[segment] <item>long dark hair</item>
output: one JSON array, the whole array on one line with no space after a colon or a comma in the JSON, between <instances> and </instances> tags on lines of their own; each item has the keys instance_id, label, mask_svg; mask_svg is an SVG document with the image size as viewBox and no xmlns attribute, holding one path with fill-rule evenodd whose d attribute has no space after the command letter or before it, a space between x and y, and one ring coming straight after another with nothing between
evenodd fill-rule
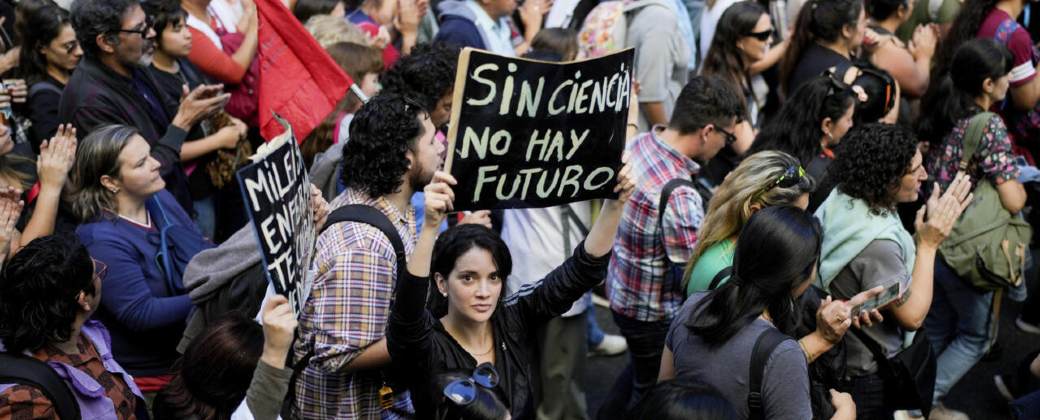
<instances>
[{"instance_id":1,"label":"long dark hair","mask_svg":"<svg viewBox=\"0 0 1040 420\"><path fill-rule=\"evenodd\" d=\"M24 6L20 3L19 7L26 22L22 25L18 25L20 36L23 42L19 57L22 76L26 81L30 85L46 79L48 75L47 70L48 64L41 50L46 47L56 38L60 35L65 26L72 24L68 12L55 5L45 3L36 7ZM27 5L34 5L38 2L22 2Z\"/></svg>"},{"instance_id":2,"label":"long dark hair","mask_svg":"<svg viewBox=\"0 0 1040 420\"><path fill-rule=\"evenodd\" d=\"M174 376L169 385L161 391L156 398L154 413L156 420L190 418L195 417L207 420L228 420L243 400L262 352L264 339L262 327L253 320L238 312L230 312L212 326L202 336L195 338L173 368Z\"/></svg>"},{"instance_id":3,"label":"long dark hair","mask_svg":"<svg viewBox=\"0 0 1040 420\"><path fill-rule=\"evenodd\" d=\"M821 128L821 123L826 117L836 122L854 103L854 98L850 89L835 82L828 76L820 76L802 85L784 104L776 116L765 125L755 139L748 154L766 150L778 150L796 156L804 167L823 151L820 142L824 134Z\"/></svg>"},{"instance_id":4,"label":"long dark hair","mask_svg":"<svg viewBox=\"0 0 1040 420\"><path fill-rule=\"evenodd\" d=\"M741 1L730 6L722 15L717 26L716 32L702 66L701 73L705 75L715 75L731 83L736 91L743 92L751 84L747 82L746 63L743 54L737 46L737 42L751 33L761 17L767 13L763 7L754 1Z\"/></svg>"},{"instance_id":5,"label":"long dark hair","mask_svg":"<svg viewBox=\"0 0 1040 420\"><path fill-rule=\"evenodd\" d=\"M800 61L805 51L815 42L833 42L842 36L842 30L847 26L857 26L860 12L863 11L863 0L809 0L802 7L797 17L792 38L786 50L780 66L780 76L782 92L789 93L789 80Z\"/></svg>"},{"instance_id":6,"label":"long dark hair","mask_svg":"<svg viewBox=\"0 0 1040 420\"><path fill-rule=\"evenodd\" d=\"M792 335L801 322L800 301L791 295L793 291L810 279L819 258L822 233L818 221L810 214L798 208L789 206L774 206L760 210L752 216L738 239L734 256L732 279L697 303L685 325L710 346L718 346L726 342L765 311L771 316L773 324L783 333Z\"/></svg>"},{"instance_id":7,"label":"long dark hair","mask_svg":"<svg viewBox=\"0 0 1040 420\"><path fill-rule=\"evenodd\" d=\"M938 80L949 71L953 57L960 45L977 37L978 31L986 17L1000 0L966 0L961 5L956 17L946 35L941 38L936 54L932 61L934 65L930 80Z\"/></svg>"},{"instance_id":8,"label":"long dark hair","mask_svg":"<svg viewBox=\"0 0 1040 420\"><path fill-rule=\"evenodd\" d=\"M940 144L944 138L959 121L982 111L975 102L975 98L983 94L983 82L987 79L996 80L1008 74L1013 66L1013 57L1004 46L993 40L976 38L963 43L954 54L949 73L944 76L939 83L933 84L922 100L922 109L929 109L919 119L916 128L919 138L933 144Z\"/></svg>"},{"instance_id":9,"label":"long dark hair","mask_svg":"<svg viewBox=\"0 0 1040 420\"><path fill-rule=\"evenodd\" d=\"M717 420L735 420L739 417L733 405L721 395L719 391L707 384L696 382L686 382L682 380L670 380L658 384L651 389L641 401L626 414L625 419L630 420L642 420L646 419L665 420L706 419Z\"/></svg>"}]
</instances>

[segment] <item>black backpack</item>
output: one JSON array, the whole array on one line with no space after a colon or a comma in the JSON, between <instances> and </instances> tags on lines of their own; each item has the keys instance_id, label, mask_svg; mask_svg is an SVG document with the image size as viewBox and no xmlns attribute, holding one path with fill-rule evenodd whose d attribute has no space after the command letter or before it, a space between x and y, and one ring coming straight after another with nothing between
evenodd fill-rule
<instances>
[{"instance_id":1,"label":"black backpack","mask_svg":"<svg viewBox=\"0 0 1040 420\"><path fill-rule=\"evenodd\" d=\"M34 358L22 355L4 352L0 354L0 383L11 383L25 385L39 389L54 406L59 418L63 420L80 419L80 412L78 404L72 392L62 378L47 364Z\"/></svg>"},{"instance_id":2,"label":"black backpack","mask_svg":"<svg viewBox=\"0 0 1040 420\"><path fill-rule=\"evenodd\" d=\"M406 255L403 241L391 221L379 210L371 206L360 204L353 204L340 207L330 213L327 218L325 224L318 232L318 236L333 225L344 222L356 222L368 224L380 230L389 240L394 250L396 257L397 272L400 276L406 269ZM301 373L308 365L314 354L313 346L303 357L294 363L287 363L292 369L288 390L290 394L283 405L282 418L291 418L289 409L292 404L295 385ZM391 376L397 377L396 373Z\"/></svg>"}]
</instances>

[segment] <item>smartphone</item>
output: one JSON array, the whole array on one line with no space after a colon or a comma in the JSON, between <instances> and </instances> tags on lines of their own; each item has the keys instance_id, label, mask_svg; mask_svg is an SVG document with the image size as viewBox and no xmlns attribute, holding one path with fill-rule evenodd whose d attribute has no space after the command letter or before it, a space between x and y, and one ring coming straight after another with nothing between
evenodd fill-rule
<instances>
[{"instance_id":1,"label":"smartphone","mask_svg":"<svg viewBox=\"0 0 1040 420\"><path fill-rule=\"evenodd\" d=\"M896 282L885 288L882 293L858 306L853 308L851 312L854 316L862 311L871 311L885 306L899 298L900 292L900 282Z\"/></svg>"}]
</instances>

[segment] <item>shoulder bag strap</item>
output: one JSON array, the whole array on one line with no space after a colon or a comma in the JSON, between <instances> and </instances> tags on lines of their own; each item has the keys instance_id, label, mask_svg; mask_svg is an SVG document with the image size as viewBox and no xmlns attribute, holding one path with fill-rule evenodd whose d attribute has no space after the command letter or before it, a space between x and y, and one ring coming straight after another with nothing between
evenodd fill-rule
<instances>
[{"instance_id":1,"label":"shoulder bag strap","mask_svg":"<svg viewBox=\"0 0 1040 420\"><path fill-rule=\"evenodd\" d=\"M662 188L659 199L658 206L658 213L656 222L658 235L663 244L664 240L663 221L666 211L669 199L674 190L681 187L687 187L696 190L696 186L691 179L683 178L676 178L668 181Z\"/></svg>"},{"instance_id":2,"label":"shoulder bag strap","mask_svg":"<svg viewBox=\"0 0 1040 420\"><path fill-rule=\"evenodd\" d=\"M31 386L40 390L53 404L59 417L63 419L80 419L80 411L77 401L65 381L47 364L34 358L10 353L0 353L0 383L13 383Z\"/></svg>"},{"instance_id":3,"label":"shoulder bag strap","mask_svg":"<svg viewBox=\"0 0 1040 420\"><path fill-rule=\"evenodd\" d=\"M858 328L853 327L848 329L866 346L873 356L881 371L891 373L891 367L887 355L881 347L879 343L867 335L865 332Z\"/></svg>"},{"instance_id":4,"label":"shoulder bag strap","mask_svg":"<svg viewBox=\"0 0 1040 420\"><path fill-rule=\"evenodd\" d=\"M959 168L962 172L967 170L972 158L980 145L984 131L989 121L995 114L991 112L982 112L972 117L969 123L963 142L963 150Z\"/></svg>"},{"instance_id":5,"label":"shoulder bag strap","mask_svg":"<svg viewBox=\"0 0 1040 420\"><path fill-rule=\"evenodd\" d=\"M764 375L764 371L769 358L780 343L789 338L774 328L770 327L761 333L756 340L753 350L749 371L749 393L747 399L749 414L749 420L765 419L763 400L762 385Z\"/></svg>"},{"instance_id":6,"label":"shoulder bag strap","mask_svg":"<svg viewBox=\"0 0 1040 420\"><path fill-rule=\"evenodd\" d=\"M715 290L723 280L731 277L733 270L733 266L727 266L718 272L713 278L708 286L708 290Z\"/></svg>"}]
</instances>

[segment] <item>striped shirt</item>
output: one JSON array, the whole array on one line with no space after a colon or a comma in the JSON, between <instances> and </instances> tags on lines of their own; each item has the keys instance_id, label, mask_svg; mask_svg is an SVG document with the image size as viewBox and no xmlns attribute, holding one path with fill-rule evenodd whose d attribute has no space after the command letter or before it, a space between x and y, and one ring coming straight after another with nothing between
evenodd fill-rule
<instances>
[{"instance_id":1,"label":"striped shirt","mask_svg":"<svg viewBox=\"0 0 1040 420\"><path fill-rule=\"evenodd\" d=\"M657 230L658 204L661 190L668 181L677 178L691 178L699 169L698 164L666 144L657 134L663 127L656 127L651 131L633 139L628 146L632 178L639 180L638 186L625 206L608 271L607 282L611 308L614 313L643 322L670 320L682 306L684 295L679 276L665 285L666 255L673 262L681 263L689 259L697 240L697 232L704 217L701 196L691 188L677 188L671 193L663 222L663 235Z\"/></svg>"},{"instance_id":2,"label":"striped shirt","mask_svg":"<svg viewBox=\"0 0 1040 420\"><path fill-rule=\"evenodd\" d=\"M313 348L314 354L307 367L303 369L293 391L295 396L294 417L310 419L357 419L394 418L390 413L383 413L379 392L384 383L383 373L377 370L344 373L343 369L369 346L383 338L392 300L397 271L395 254L391 243L379 229L363 223L345 222L334 225L318 237L311 269L316 277L299 321L299 336L294 347L295 360L299 360ZM400 211L382 197L373 199L361 192L348 189L330 203L331 210L350 204L362 204L372 206L386 215L396 228L405 245L406 254L411 255L416 241L414 212L411 208ZM411 408L406 393L395 400L395 407Z\"/></svg>"}]
</instances>

